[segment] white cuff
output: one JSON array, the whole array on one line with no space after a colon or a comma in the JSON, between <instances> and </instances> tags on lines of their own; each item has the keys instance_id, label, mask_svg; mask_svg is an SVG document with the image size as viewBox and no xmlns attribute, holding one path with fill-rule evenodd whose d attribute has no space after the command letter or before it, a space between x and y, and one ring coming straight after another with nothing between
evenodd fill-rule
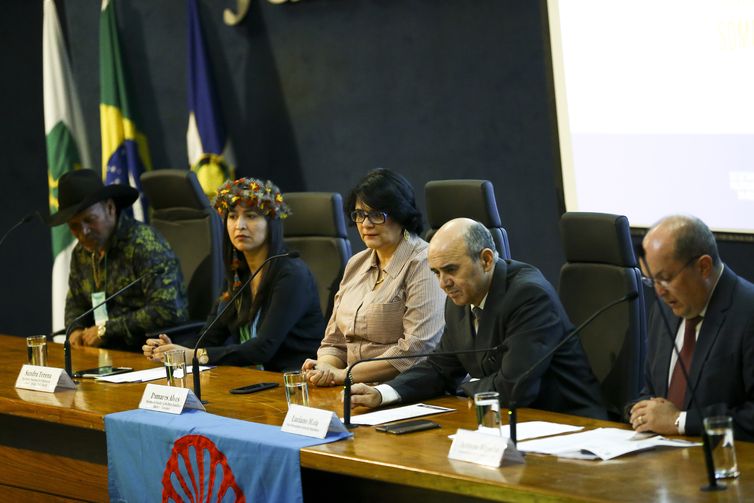
<instances>
[{"instance_id":1,"label":"white cuff","mask_svg":"<svg viewBox=\"0 0 754 503\"><path fill-rule=\"evenodd\" d=\"M675 422L675 425L680 435L684 435L685 433L686 411L681 411L683 412L680 412L678 417Z\"/></svg>"},{"instance_id":2,"label":"white cuff","mask_svg":"<svg viewBox=\"0 0 754 503\"><path fill-rule=\"evenodd\" d=\"M380 405L388 405L399 402L401 401L401 397L394 388L386 384L380 384L374 387L381 394L382 400Z\"/></svg>"}]
</instances>

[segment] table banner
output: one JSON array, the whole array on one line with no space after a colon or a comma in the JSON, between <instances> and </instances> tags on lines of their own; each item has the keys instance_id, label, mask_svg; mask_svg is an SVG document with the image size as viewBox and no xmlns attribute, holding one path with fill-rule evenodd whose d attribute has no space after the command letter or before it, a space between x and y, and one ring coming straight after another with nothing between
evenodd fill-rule
<instances>
[{"instance_id":1,"label":"table banner","mask_svg":"<svg viewBox=\"0 0 754 503\"><path fill-rule=\"evenodd\" d=\"M300 467L300 449L349 437L350 432L330 433L324 440L281 432L280 427L227 418L196 410L187 411L179 415L170 415L148 410L136 410L105 415L108 462L108 480L110 500L116 502L161 501L166 502L215 501L220 502L243 501L303 502Z\"/></svg>"}]
</instances>

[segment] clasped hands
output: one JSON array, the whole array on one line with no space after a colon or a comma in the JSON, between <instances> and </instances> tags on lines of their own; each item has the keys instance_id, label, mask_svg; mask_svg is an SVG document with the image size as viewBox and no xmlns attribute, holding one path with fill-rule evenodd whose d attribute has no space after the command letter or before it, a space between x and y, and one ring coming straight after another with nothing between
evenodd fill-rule
<instances>
[{"instance_id":1,"label":"clasped hands","mask_svg":"<svg viewBox=\"0 0 754 503\"><path fill-rule=\"evenodd\" d=\"M160 334L158 338L147 339L145 343L142 347L143 353L146 358L152 361L158 362L162 362L164 357L165 352L176 349L183 349L187 354L187 360L191 358L192 350L176 344L173 344L170 338L165 334Z\"/></svg>"},{"instance_id":2,"label":"clasped hands","mask_svg":"<svg viewBox=\"0 0 754 503\"><path fill-rule=\"evenodd\" d=\"M676 425L676 421L680 413L677 407L667 399L655 397L640 401L633 405L630 412L630 422L633 429L638 432L652 432L667 435L675 435L680 434Z\"/></svg>"},{"instance_id":3,"label":"clasped hands","mask_svg":"<svg viewBox=\"0 0 754 503\"><path fill-rule=\"evenodd\" d=\"M69 340L72 347L84 346L99 347L102 343L102 339L98 334L98 327L95 325L84 329L76 329L70 333Z\"/></svg>"}]
</instances>

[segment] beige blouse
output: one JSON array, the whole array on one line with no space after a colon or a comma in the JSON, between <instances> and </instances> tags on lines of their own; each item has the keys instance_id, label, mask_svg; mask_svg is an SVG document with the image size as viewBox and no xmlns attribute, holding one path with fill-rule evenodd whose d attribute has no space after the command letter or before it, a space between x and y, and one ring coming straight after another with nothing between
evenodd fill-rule
<instances>
[{"instance_id":1,"label":"beige blouse","mask_svg":"<svg viewBox=\"0 0 754 503\"><path fill-rule=\"evenodd\" d=\"M428 243L417 236L411 235L408 240L402 239L383 274L384 280L377 286L378 273L377 256L375 251L368 249L353 256L345 267L344 275L334 301L334 308L317 356L332 355L349 365L361 359L382 356L398 356L402 354L429 352L438 344L444 325L443 309L445 297L428 265L427 258ZM401 373L422 360L412 359L388 361Z\"/></svg>"}]
</instances>

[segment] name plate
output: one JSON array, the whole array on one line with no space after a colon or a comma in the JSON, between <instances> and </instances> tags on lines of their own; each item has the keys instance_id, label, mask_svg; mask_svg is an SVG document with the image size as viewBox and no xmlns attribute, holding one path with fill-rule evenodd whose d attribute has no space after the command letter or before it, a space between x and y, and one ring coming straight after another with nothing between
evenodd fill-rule
<instances>
[{"instance_id":1,"label":"name plate","mask_svg":"<svg viewBox=\"0 0 754 503\"><path fill-rule=\"evenodd\" d=\"M325 410L293 404L289 404L289 409L282 426L281 431L315 438L324 439L328 432L347 432L347 429L334 412Z\"/></svg>"},{"instance_id":2,"label":"name plate","mask_svg":"<svg viewBox=\"0 0 754 503\"><path fill-rule=\"evenodd\" d=\"M205 410L204 406L197 398L192 389L153 384L147 384L141 399L139 406L140 409L152 410L160 412L165 412L173 414L181 414L184 409L190 409Z\"/></svg>"},{"instance_id":3,"label":"name plate","mask_svg":"<svg viewBox=\"0 0 754 503\"><path fill-rule=\"evenodd\" d=\"M47 392L54 392L58 389L76 389L76 385L64 370L65 369L30 365L26 364L22 366L16 381L15 387L25 389Z\"/></svg>"},{"instance_id":4,"label":"name plate","mask_svg":"<svg viewBox=\"0 0 754 503\"><path fill-rule=\"evenodd\" d=\"M511 463L524 463L524 459L520 452L515 448L511 440L507 437L495 436L463 429L458 429L448 454L448 458L493 467L500 467L504 460Z\"/></svg>"}]
</instances>

